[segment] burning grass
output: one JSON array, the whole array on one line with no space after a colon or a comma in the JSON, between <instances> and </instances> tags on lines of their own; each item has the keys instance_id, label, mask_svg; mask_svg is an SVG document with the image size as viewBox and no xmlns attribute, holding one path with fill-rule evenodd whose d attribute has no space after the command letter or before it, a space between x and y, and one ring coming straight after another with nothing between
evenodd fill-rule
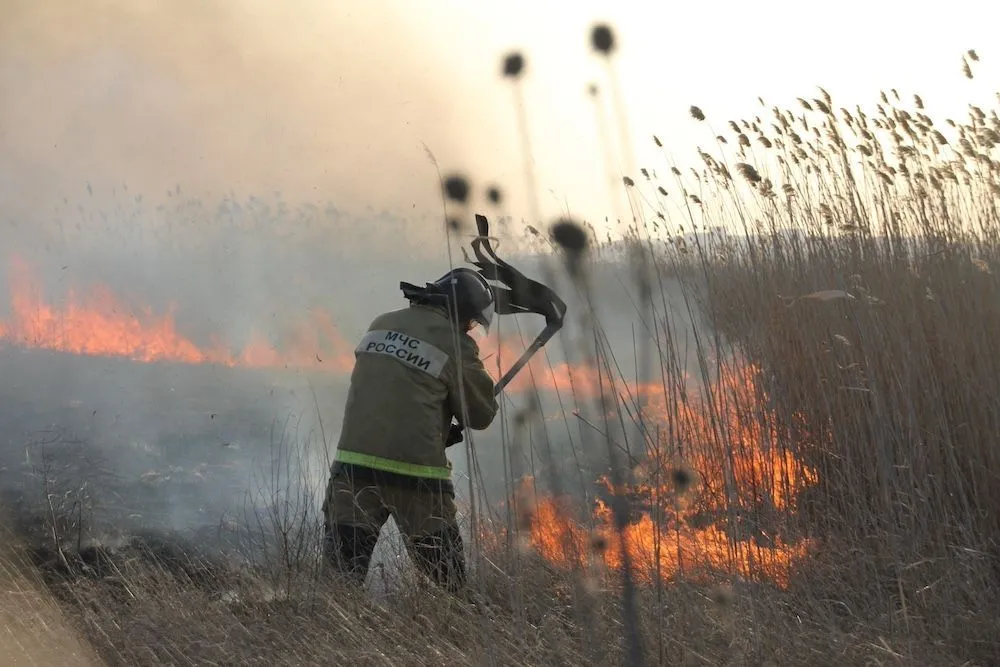
<instances>
[{"instance_id":1,"label":"burning grass","mask_svg":"<svg viewBox=\"0 0 1000 667\"><path fill-rule=\"evenodd\" d=\"M81 297L72 289L61 306L52 304L42 292L30 266L16 255L9 261L10 317L0 323L0 340L19 347L97 356L119 357L145 363L168 362L254 368L302 368L349 372L353 364L353 349L341 335L329 314L321 310L314 310L309 319L301 321L283 333L281 344L276 345L258 333L252 333L248 342L238 351L219 341L207 346L200 345L178 332L172 311L158 316L149 309L141 306L139 311L123 303L107 286L99 285L91 288Z\"/></svg>"},{"instance_id":2,"label":"burning grass","mask_svg":"<svg viewBox=\"0 0 1000 667\"><path fill-rule=\"evenodd\" d=\"M616 490L606 474L598 480L602 497L595 500L590 529L572 515L572 499L539 496L530 478L523 481L519 493L528 511L525 521L532 545L549 561L565 567L589 567L588 555L596 555L603 565L616 570L621 568L623 550L627 550L641 580L650 585L656 581L689 578L706 584L715 576L733 574L787 585L791 568L809 551L810 540L782 535L783 521L795 508L795 497L818 480L815 471L802 463L782 444L771 414L741 416L738 411L748 405L759 405L767 399L757 391L753 367L727 369L703 400L690 400L667 408L662 389L645 398L638 417L654 438L632 468L631 482ZM618 499L629 503L629 518L618 540L612 503ZM713 416L710 405L725 406L725 413Z\"/></svg>"},{"instance_id":3,"label":"burning grass","mask_svg":"<svg viewBox=\"0 0 1000 667\"><path fill-rule=\"evenodd\" d=\"M417 586L375 602L335 581L314 579L297 588L258 569L201 582L131 547L101 556L101 567L38 562L50 576L49 585L105 660L115 664L162 662L422 664L478 664L484 654L504 664L767 664L991 664L1000 653L1000 494L997 490L1000 377L1000 239L996 204L1000 189L997 111L971 107L968 120L936 124L917 97L912 108L885 94L875 113L841 108L823 92L794 110L770 109L762 117L730 122L726 135L711 129L712 150L689 175L670 165L673 183L661 184L651 169L625 181L634 223L625 243L642 337L633 348L637 372L626 374L594 302L593 276L605 251L578 229L561 222L559 233L587 324L577 340L564 340L567 360L549 366L537 361L511 390L568 397L560 406L561 425L544 419L543 409L518 410L504 440L504 476L512 503L507 517L487 508L472 516L470 554L478 600L456 600ZM153 322L156 339L107 314L95 318L75 305L57 312L36 297L16 296L13 316L0 333L23 344L51 343L74 352L231 363L241 355L210 355L177 334L169 318ZM679 311L704 314L686 350L677 332ZM568 471L602 470L572 492ZM80 342L80 334L94 328L110 331L107 343ZM524 57L517 55L505 72L516 86ZM692 106L693 123L711 124L711 111ZM667 303L668 284L682 285L681 305ZM566 457L552 440L564 425ZM305 336L301 359L312 355L316 342ZM613 42L601 37L601 53L611 58Z\"/></svg>"}]
</instances>

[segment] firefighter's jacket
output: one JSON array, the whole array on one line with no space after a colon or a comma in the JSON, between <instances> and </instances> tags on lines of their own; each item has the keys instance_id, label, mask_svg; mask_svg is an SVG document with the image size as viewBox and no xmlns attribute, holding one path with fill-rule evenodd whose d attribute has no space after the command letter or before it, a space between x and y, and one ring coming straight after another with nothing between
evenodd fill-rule
<instances>
[{"instance_id":1,"label":"firefighter's jacket","mask_svg":"<svg viewBox=\"0 0 1000 667\"><path fill-rule=\"evenodd\" d=\"M421 305L411 306L380 315L373 322L357 347L336 458L338 462L415 477L450 480L451 466L445 454L446 442L453 416L468 428L482 430L490 425L498 410L493 381L479 357L478 345L468 333L455 330L443 308ZM467 414L463 409L460 392L464 392Z\"/></svg>"}]
</instances>

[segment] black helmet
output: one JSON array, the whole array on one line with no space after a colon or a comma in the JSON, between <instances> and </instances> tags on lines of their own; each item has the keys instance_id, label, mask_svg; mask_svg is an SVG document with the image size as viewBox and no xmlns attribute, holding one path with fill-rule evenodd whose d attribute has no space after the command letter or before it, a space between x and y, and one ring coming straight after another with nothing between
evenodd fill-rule
<instances>
[{"instance_id":1,"label":"black helmet","mask_svg":"<svg viewBox=\"0 0 1000 667\"><path fill-rule=\"evenodd\" d=\"M460 322L474 320L478 322L488 331L491 323L495 308L495 300L492 288L486 280L475 270L463 267L459 267L450 271L431 284L449 299L449 304L453 294L456 298L456 305L454 309Z\"/></svg>"},{"instance_id":2,"label":"black helmet","mask_svg":"<svg viewBox=\"0 0 1000 667\"><path fill-rule=\"evenodd\" d=\"M404 295L412 303L438 305L447 308L450 314L455 313L459 322L468 322L474 320L482 325L488 331L495 308L495 296L489 283L476 271L470 268L460 267L450 271L440 278L422 288L406 282L399 283ZM451 304L453 294L456 298L454 308Z\"/></svg>"}]
</instances>

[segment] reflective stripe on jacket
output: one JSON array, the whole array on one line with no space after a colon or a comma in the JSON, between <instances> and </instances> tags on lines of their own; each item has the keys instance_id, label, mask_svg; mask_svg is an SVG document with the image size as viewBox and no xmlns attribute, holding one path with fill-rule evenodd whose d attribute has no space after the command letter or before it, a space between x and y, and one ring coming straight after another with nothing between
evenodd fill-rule
<instances>
[{"instance_id":1,"label":"reflective stripe on jacket","mask_svg":"<svg viewBox=\"0 0 1000 667\"><path fill-rule=\"evenodd\" d=\"M479 358L478 346L468 333L455 331L443 309L420 304L379 315L371 324L355 351L356 359L350 383L336 461L404 475L437 479L450 479L451 467L445 453L445 443L453 416L461 421L463 415L459 386L460 372L468 411L466 427L478 430L486 429L492 422L498 410L493 381Z\"/></svg>"}]
</instances>

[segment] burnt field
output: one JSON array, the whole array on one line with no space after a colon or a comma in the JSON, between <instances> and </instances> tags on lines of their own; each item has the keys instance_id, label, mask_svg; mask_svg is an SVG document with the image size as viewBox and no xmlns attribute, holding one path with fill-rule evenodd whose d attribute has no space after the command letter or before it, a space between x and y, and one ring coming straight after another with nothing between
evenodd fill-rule
<instances>
[{"instance_id":1,"label":"burnt field","mask_svg":"<svg viewBox=\"0 0 1000 667\"><path fill-rule=\"evenodd\" d=\"M332 394L346 392L347 376L328 373L310 373L171 363L139 363L125 359L6 347L0 350L0 494L25 529L48 512L78 525L63 525L72 541L106 540L130 531L173 532L207 535L253 505L252 491L267 475L279 447L310 438L308 430L316 421L316 403L327 414L339 415L339 410L328 410ZM35 524L45 535L51 537L51 529ZM317 450L322 449L322 437L316 433ZM337 423L327 425L335 435Z\"/></svg>"},{"instance_id":2,"label":"burnt field","mask_svg":"<svg viewBox=\"0 0 1000 667\"><path fill-rule=\"evenodd\" d=\"M66 617L61 636L78 635L107 664L483 664L858 665L996 665L1000 654L1000 403L1000 226L1000 116L991 90L988 104L970 97L967 117L933 112L915 91L890 89L861 104L819 88L736 119L709 100L685 99L698 157L674 159L669 134L654 134L647 164L620 164L607 240L573 209L496 228L533 259L502 249L502 256L551 287L570 304L565 328L503 392L501 418L450 452L471 586L455 597L414 576L399 542L383 540L363 589L322 568L320 505L357 341L374 314L401 306L398 282L432 280L461 255L452 247L474 209L491 173L453 158L443 161L444 229L380 213L344 216L332 205L224 199L206 204L171 187L164 206L106 191L78 209L24 197L29 216L11 222L0 331L0 513L6 520L0 571L8 604L3 637L18 642L56 626L26 603L47 600ZM502 328L479 346L496 378L541 326L501 316ZM497 63L519 106L534 54L510 51ZM609 25L595 24L590 36L595 54L611 59L617 42ZM589 86L592 99L623 105L610 59L611 86ZM628 122L597 115L596 131L628 140ZM535 148L526 114L518 114L526 167ZM971 48L960 55L966 80L980 75L979 55ZM527 185L534 201L543 200L544 177L531 173ZM229 159L215 176L224 183L240 182ZM509 203L489 195L498 215ZM284 171L289 162L261 151ZM557 277L540 270L549 257Z\"/></svg>"}]
</instances>

